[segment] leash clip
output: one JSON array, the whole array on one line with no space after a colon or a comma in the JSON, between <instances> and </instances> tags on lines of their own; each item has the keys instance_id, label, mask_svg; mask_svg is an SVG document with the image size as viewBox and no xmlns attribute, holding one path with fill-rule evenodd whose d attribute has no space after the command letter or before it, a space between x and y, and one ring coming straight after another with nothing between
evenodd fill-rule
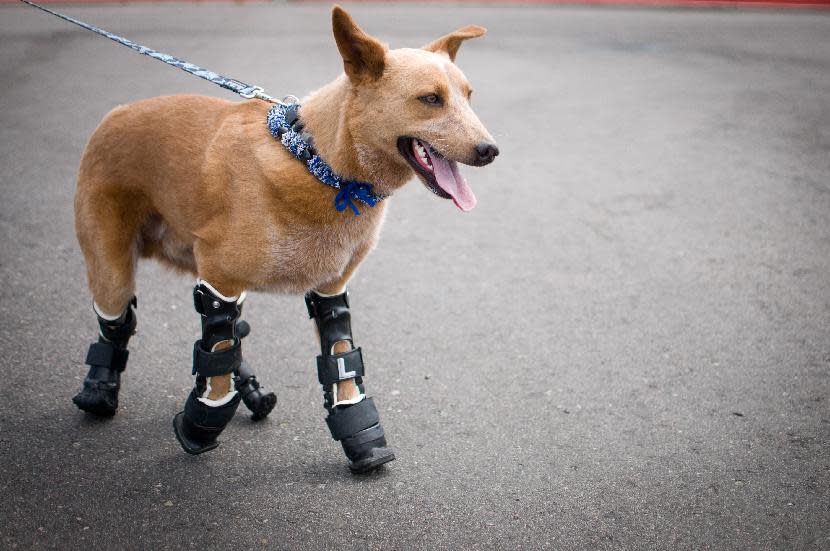
<instances>
[{"instance_id":1,"label":"leash clip","mask_svg":"<svg viewBox=\"0 0 830 551\"><path fill-rule=\"evenodd\" d=\"M263 88L259 86L252 86L243 92L237 92L242 98L249 99L259 99L273 103L288 106L299 104L299 99L293 95L288 95L284 97L282 101L271 96L265 93Z\"/></svg>"},{"instance_id":2,"label":"leash clip","mask_svg":"<svg viewBox=\"0 0 830 551\"><path fill-rule=\"evenodd\" d=\"M251 99L255 98L265 90L259 86L252 86L248 91L242 92L238 92L240 96L246 99Z\"/></svg>"},{"instance_id":3,"label":"leash clip","mask_svg":"<svg viewBox=\"0 0 830 551\"><path fill-rule=\"evenodd\" d=\"M271 103L285 105L283 102L265 93L262 87L258 86L251 86L243 92L237 92L240 96L246 99L258 99L266 101Z\"/></svg>"}]
</instances>

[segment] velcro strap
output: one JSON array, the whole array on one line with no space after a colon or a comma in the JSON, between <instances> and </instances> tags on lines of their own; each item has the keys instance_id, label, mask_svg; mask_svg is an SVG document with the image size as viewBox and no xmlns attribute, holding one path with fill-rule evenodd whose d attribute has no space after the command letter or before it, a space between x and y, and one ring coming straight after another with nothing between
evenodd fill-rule
<instances>
[{"instance_id":1,"label":"velcro strap","mask_svg":"<svg viewBox=\"0 0 830 551\"><path fill-rule=\"evenodd\" d=\"M378 424L370 428L362 431L351 437L344 439L344 444L348 447L356 447L372 441L377 440L385 436L385 433L382 425Z\"/></svg>"},{"instance_id":2,"label":"velcro strap","mask_svg":"<svg viewBox=\"0 0 830 551\"><path fill-rule=\"evenodd\" d=\"M334 440L341 440L352 436L379 423L379 415L372 399L368 398L356 404L343 408L335 408L333 412L326 418L326 422L330 430Z\"/></svg>"},{"instance_id":3,"label":"velcro strap","mask_svg":"<svg viewBox=\"0 0 830 551\"><path fill-rule=\"evenodd\" d=\"M213 352L204 351L201 347L201 340L194 342L193 359L193 375L197 374L207 377L211 377L230 373L238 369L242 361L241 344L238 339L233 346L225 349Z\"/></svg>"},{"instance_id":4,"label":"velcro strap","mask_svg":"<svg viewBox=\"0 0 830 551\"><path fill-rule=\"evenodd\" d=\"M114 347L106 343L97 342L90 345L86 359L86 364L92 366L110 367L109 366L112 360Z\"/></svg>"},{"instance_id":5,"label":"velcro strap","mask_svg":"<svg viewBox=\"0 0 830 551\"><path fill-rule=\"evenodd\" d=\"M128 350L119 348L110 343L98 342L90 345L85 362L89 366L104 367L121 372L125 369L129 353Z\"/></svg>"},{"instance_id":6,"label":"velcro strap","mask_svg":"<svg viewBox=\"0 0 830 551\"><path fill-rule=\"evenodd\" d=\"M317 356L318 379L321 385L328 385L345 380L364 376L364 366L362 356L361 347L345 353L324 356Z\"/></svg>"}]
</instances>

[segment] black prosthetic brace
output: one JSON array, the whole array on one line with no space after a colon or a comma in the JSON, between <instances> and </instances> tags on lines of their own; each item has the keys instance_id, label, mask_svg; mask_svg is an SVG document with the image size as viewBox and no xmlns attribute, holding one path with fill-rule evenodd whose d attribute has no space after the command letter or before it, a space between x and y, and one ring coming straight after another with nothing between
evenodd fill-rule
<instances>
[{"instance_id":1,"label":"black prosthetic brace","mask_svg":"<svg viewBox=\"0 0 830 551\"><path fill-rule=\"evenodd\" d=\"M237 320L240 315L240 309L237 301L227 301L217 295L203 283L199 283L194 289L194 307L201 316L202 330L202 338L194 343L193 356L193 373L196 377L195 387L188 398L183 411L174 417L173 425L177 439L187 453L198 454L215 449L219 444L217 438L233 416L241 399L239 392L226 404L216 407L209 406L198 399L207 390L207 378L233 373L238 370L242 363L241 340L237 333ZM221 350L213 351L214 346L223 341L232 341L232 346Z\"/></svg>"},{"instance_id":2,"label":"black prosthetic brace","mask_svg":"<svg viewBox=\"0 0 830 551\"><path fill-rule=\"evenodd\" d=\"M264 420L277 404L277 395L272 392L264 392L248 362L243 359L239 367L234 373L234 387L242 397L242 401L252 413L251 418L254 421ZM238 338L243 339L250 333L250 324L240 319L236 324L236 331ZM242 305L240 302L239 307L241 312Z\"/></svg>"},{"instance_id":3,"label":"black prosthetic brace","mask_svg":"<svg viewBox=\"0 0 830 551\"><path fill-rule=\"evenodd\" d=\"M122 314L117 320L106 320L98 316L99 330L99 341L90 345L85 363L90 366L81 391L72 398L77 407L92 414L102 416L114 416L118 406L118 394L120 387L120 376L126 367L129 354L127 347L130 338L135 332L137 320L134 309L138 305L134 296Z\"/></svg>"},{"instance_id":4,"label":"black prosthetic brace","mask_svg":"<svg viewBox=\"0 0 830 551\"><path fill-rule=\"evenodd\" d=\"M321 355L317 357L318 378L324 392L324 406L329 413L326 420L333 438L341 443L349 462L349 468L356 473L367 472L395 458L392 448L387 447L384 431L380 423L379 415L372 399L368 398L351 405L335 405L334 384L353 378L361 393L365 393L363 379L365 373L361 349L354 348L351 331L349 305L347 292L330 297L323 297L311 290L305 297L309 316L315 320L320 335ZM347 340L352 346L352 350L344 353L333 353L335 343Z\"/></svg>"}]
</instances>

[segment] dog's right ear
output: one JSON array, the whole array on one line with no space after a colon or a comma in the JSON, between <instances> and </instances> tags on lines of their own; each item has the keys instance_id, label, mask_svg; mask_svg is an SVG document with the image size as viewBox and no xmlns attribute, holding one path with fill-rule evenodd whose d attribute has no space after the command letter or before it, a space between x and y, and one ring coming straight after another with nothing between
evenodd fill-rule
<instances>
[{"instance_id":1,"label":"dog's right ear","mask_svg":"<svg viewBox=\"0 0 830 551\"><path fill-rule=\"evenodd\" d=\"M423 49L437 53L446 55L454 62L459 48L463 41L473 38L480 37L486 33L486 29L476 25L469 25L444 36L423 47Z\"/></svg>"},{"instance_id":2,"label":"dog's right ear","mask_svg":"<svg viewBox=\"0 0 830 551\"><path fill-rule=\"evenodd\" d=\"M335 5L332 11L333 32L337 46L344 63L344 69L349 78L356 83L378 79L383 73L385 61L386 48L382 43L359 28L349 14L338 5Z\"/></svg>"}]
</instances>

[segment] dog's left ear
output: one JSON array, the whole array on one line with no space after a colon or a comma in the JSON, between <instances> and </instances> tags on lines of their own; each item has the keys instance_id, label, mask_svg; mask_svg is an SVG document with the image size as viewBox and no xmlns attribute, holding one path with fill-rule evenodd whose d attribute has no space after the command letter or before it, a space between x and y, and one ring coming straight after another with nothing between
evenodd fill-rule
<instances>
[{"instance_id":1,"label":"dog's left ear","mask_svg":"<svg viewBox=\"0 0 830 551\"><path fill-rule=\"evenodd\" d=\"M463 41L472 38L480 37L486 33L486 29L482 27L474 25L469 25L446 35L423 47L423 49L433 52L447 55L454 63L459 47Z\"/></svg>"},{"instance_id":2,"label":"dog's left ear","mask_svg":"<svg viewBox=\"0 0 830 551\"><path fill-rule=\"evenodd\" d=\"M357 83L367 80L379 79L383 72L385 64L386 47L382 43L359 28L349 14L338 5L334 5L332 13L333 32L337 46L343 60L345 72L353 82Z\"/></svg>"}]
</instances>

